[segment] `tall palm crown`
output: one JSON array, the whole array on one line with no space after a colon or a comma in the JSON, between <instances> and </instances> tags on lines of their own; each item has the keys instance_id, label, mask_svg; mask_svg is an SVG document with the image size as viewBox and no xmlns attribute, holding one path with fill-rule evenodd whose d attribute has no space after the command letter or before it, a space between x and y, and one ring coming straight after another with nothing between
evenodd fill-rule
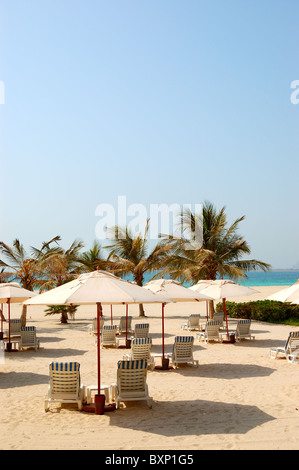
<instances>
[{"instance_id":1,"label":"tall palm crown","mask_svg":"<svg viewBox=\"0 0 299 470\"><path fill-rule=\"evenodd\" d=\"M243 259L244 256L250 254L250 249L248 244L238 232L240 222L244 220L244 216L237 219L229 226L224 206L219 212L211 202L205 202L203 205L203 210L202 214L194 214L188 210L184 212L181 218L182 227L189 227L189 233L186 229L183 238L179 240L170 237L169 241L172 245L173 250L169 258L168 263L164 271L168 273L173 277L181 280L195 283L202 279L216 280L217 276L222 277L226 276L235 280L246 276L246 271L259 269L268 270L271 265L255 259ZM202 230L202 246L194 249L190 249L190 237L195 230Z\"/></svg>"},{"instance_id":2,"label":"tall palm crown","mask_svg":"<svg viewBox=\"0 0 299 470\"><path fill-rule=\"evenodd\" d=\"M111 264L106 260L104 256L102 247L98 241L94 241L93 246L87 251L83 253L80 257L80 261L82 265L82 271L86 272L87 271L91 272L96 270L98 268L102 270L106 270Z\"/></svg>"},{"instance_id":3,"label":"tall palm crown","mask_svg":"<svg viewBox=\"0 0 299 470\"><path fill-rule=\"evenodd\" d=\"M0 260L0 266L5 269L0 273L0 278L8 280L9 279L20 282L21 286L28 290L32 290L37 287L41 287L44 281L42 278L43 271L43 267L52 257L58 255L59 249L57 246L50 248L51 243L56 242L61 239L58 235L51 240L43 243L41 249L31 247L31 254L28 254L18 239L14 240L12 246L10 246L0 241L0 251L4 258Z\"/></svg>"},{"instance_id":4,"label":"tall palm crown","mask_svg":"<svg viewBox=\"0 0 299 470\"><path fill-rule=\"evenodd\" d=\"M48 290L52 288L57 287L75 278L80 272L82 268L82 264L80 251L84 246L82 241L77 239L73 241L68 249L63 249L62 247L58 247L51 255L45 256L41 263L41 267L43 272L43 280L41 288L41 291ZM38 259L42 254L38 250L34 250Z\"/></svg>"},{"instance_id":5,"label":"tall palm crown","mask_svg":"<svg viewBox=\"0 0 299 470\"><path fill-rule=\"evenodd\" d=\"M149 226L149 218L146 225L144 234L134 235L128 227L123 228L116 226L111 229L114 236L110 245L105 248L111 249L108 261L112 261L111 270L114 274L123 276L131 273L137 285L142 286L144 281L144 276L146 272L153 272L162 268L164 265L170 246L165 240L159 241L150 251L148 238ZM140 316L144 315L142 306L140 306Z\"/></svg>"}]
</instances>

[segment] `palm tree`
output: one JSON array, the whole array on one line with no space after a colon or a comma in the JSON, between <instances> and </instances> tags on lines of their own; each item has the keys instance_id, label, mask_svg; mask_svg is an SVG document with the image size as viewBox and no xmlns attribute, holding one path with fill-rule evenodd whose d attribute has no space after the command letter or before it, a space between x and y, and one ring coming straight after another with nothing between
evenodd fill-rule
<instances>
[{"instance_id":1,"label":"palm tree","mask_svg":"<svg viewBox=\"0 0 299 470\"><path fill-rule=\"evenodd\" d=\"M164 272L169 274L174 278L194 284L203 279L207 279L214 280L218 277L222 278L226 276L234 280L247 277L245 273L250 270L254 270L261 269L265 271L270 269L270 265L264 262L254 259L243 259L243 256L250 254L250 249L248 244L238 232L240 222L244 220L245 216L238 218L229 226L224 206L219 212L212 203L206 201L203 205L203 210L202 214L194 214L188 209L182 214L180 222L182 228L185 232L182 238L178 240L173 237L168 236L168 241L172 246L172 252L170 255ZM202 230L203 237L201 246L190 250L192 234ZM212 300L210 303L210 313L213 317L214 309L214 305Z\"/></svg>"},{"instance_id":2,"label":"palm tree","mask_svg":"<svg viewBox=\"0 0 299 470\"><path fill-rule=\"evenodd\" d=\"M104 258L103 249L98 241L94 241L92 248L90 250L83 253L80 258L80 262L82 265L82 271L86 271L90 272L95 271L98 267L102 270L106 270L111 264Z\"/></svg>"},{"instance_id":3,"label":"palm tree","mask_svg":"<svg viewBox=\"0 0 299 470\"><path fill-rule=\"evenodd\" d=\"M5 269L0 272L0 281L9 280L19 282L22 287L32 291L36 288L42 286L44 282L42 268L46 261L49 261L51 257L56 255L59 249L57 246L53 247L49 246L54 242L56 243L61 239L58 235L49 241L43 243L41 249L31 248L32 255L30 256L26 251L18 239L14 240L12 246L10 246L0 241L0 253L4 256L5 262L2 258L0 261L0 266ZM22 321L22 326L26 326L26 319L27 307L23 306L21 319Z\"/></svg>"},{"instance_id":4,"label":"palm tree","mask_svg":"<svg viewBox=\"0 0 299 470\"><path fill-rule=\"evenodd\" d=\"M138 286L143 286L144 280L144 276L146 272L153 272L162 268L168 251L170 247L168 243L162 240L157 244L149 251L148 242L149 220L148 218L146 225L144 234L134 235L128 227L122 228L118 226L112 228L114 237L110 246L104 247L111 250L108 260L114 262L110 269L114 274L124 276L132 273L134 280ZM139 304L139 315L144 316L143 304Z\"/></svg>"},{"instance_id":5,"label":"palm tree","mask_svg":"<svg viewBox=\"0 0 299 470\"><path fill-rule=\"evenodd\" d=\"M77 277L82 268L81 256L80 252L84 245L82 241L75 239L68 249L64 249L60 247L50 256L46 257L41 264L44 279L41 286L40 292L61 286L63 284ZM35 249L35 253L37 257L41 256L40 251ZM50 250L49 246L47 250Z\"/></svg>"}]
</instances>

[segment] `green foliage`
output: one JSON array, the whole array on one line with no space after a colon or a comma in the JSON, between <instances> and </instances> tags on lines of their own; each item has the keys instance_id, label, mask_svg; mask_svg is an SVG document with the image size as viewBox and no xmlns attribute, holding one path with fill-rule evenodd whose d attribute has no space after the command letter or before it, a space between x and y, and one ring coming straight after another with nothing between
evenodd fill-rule
<instances>
[{"instance_id":1,"label":"green foliage","mask_svg":"<svg viewBox=\"0 0 299 470\"><path fill-rule=\"evenodd\" d=\"M226 302L227 314L232 318L238 318L249 319L273 323L282 323L295 325L299 325L299 305L293 305L289 303L267 300L258 301L242 303L230 302ZM221 301L216 307L216 311L223 311L223 305Z\"/></svg>"},{"instance_id":2,"label":"green foliage","mask_svg":"<svg viewBox=\"0 0 299 470\"><path fill-rule=\"evenodd\" d=\"M46 315L60 314L61 316L61 323L67 323L68 317L70 315L74 315L78 307L79 306L71 305L50 305L45 311L45 315L48 316Z\"/></svg>"}]
</instances>

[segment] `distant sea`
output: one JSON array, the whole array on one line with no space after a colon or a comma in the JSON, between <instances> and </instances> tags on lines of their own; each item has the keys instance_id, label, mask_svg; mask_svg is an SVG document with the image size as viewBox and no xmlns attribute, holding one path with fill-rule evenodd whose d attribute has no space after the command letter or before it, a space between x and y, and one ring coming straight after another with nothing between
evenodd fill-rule
<instances>
[{"instance_id":1,"label":"distant sea","mask_svg":"<svg viewBox=\"0 0 299 470\"><path fill-rule=\"evenodd\" d=\"M294 284L299 278L299 269L297 270L275 270L267 272L255 271L246 273L248 278L237 282L240 284L247 286L288 286Z\"/></svg>"},{"instance_id":2,"label":"distant sea","mask_svg":"<svg viewBox=\"0 0 299 470\"><path fill-rule=\"evenodd\" d=\"M240 284L246 286L288 286L294 284L299 278L299 269L293 269L291 270L275 270L267 272L259 271L254 271L246 273L247 277L243 279L236 281ZM146 273L145 278L145 282L148 282L154 275ZM188 283L184 285L189 286ZM168 276L163 276L166 278Z\"/></svg>"}]
</instances>

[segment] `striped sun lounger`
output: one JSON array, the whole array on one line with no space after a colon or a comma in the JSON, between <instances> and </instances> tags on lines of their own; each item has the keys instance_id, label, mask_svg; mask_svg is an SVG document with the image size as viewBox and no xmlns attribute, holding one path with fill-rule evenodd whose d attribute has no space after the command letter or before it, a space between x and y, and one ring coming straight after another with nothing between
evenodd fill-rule
<instances>
[{"instance_id":1,"label":"striped sun lounger","mask_svg":"<svg viewBox=\"0 0 299 470\"><path fill-rule=\"evenodd\" d=\"M149 324L147 323L143 323L139 324L135 324L134 332L135 338L147 338L149 333Z\"/></svg>"},{"instance_id":2,"label":"striped sun lounger","mask_svg":"<svg viewBox=\"0 0 299 470\"><path fill-rule=\"evenodd\" d=\"M101 338L101 348L107 346L111 346L118 347L119 342L117 337L116 336L118 329L117 325L104 325L102 329Z\"/></svg>"},{"instance_id":3,"label":"striped sun lounger","mask_svg":"<svg viewBox=\"0 0 299 470\"><path fill-rule=\"evenodd\" d=\"M197 339L205 341L207 343L210 341L222 341L222 339L220 335L220 326L219 321L217 321L211 320L206 323L205 330L202 332L197 334Z\"/></svg>"},{"instance_id":4,"label":"striped sun lounger","mask_svg":"<svg viewBox=\"0 0 299 470\"><path fill-rule=\"evenodd\" d=\"M244 339L248 338L251 339L255 339L255 336L252 335L250 331L251 324L251 320L249 319L244 319L242 320L238 320L238 321L235 333L236 341L241 341L239 340Z\"/></svg>"},{"instance_id":5,"label":"striped sun lounger","mask_svg":"<svg viewBox=\"0 0 299 470\"><path fill-rule=\"evenodd\" d=\"M97 335L97 318L95 318L92 320L92 324L90 325L89 326L88 330L90 334L95 335ZM104 325L105 321L104 317L100 317L100 333Z\"/></svg>"},{"instance_id":6,"label":"striped sun lounger","mask_svg":"<svg viewBox=\"0 0 299 470\"><path fill-rule=\"evenodd\" d=\"M299 331L294 331L296 332L290 332L287 340L284 347L275 347L270 349L270 358L275 359L281 356L286 358L289 359L288 356L290 356L294 355L294 351L299 353ZM291 362L295 362L292 360L288 361Z\"/></svg>"},{"instance_id":7,"label":"striped sun lounger","mask_svg":"<svg viewBox=\"0 0 299 470\"><path fill-rule=\"evenodd\" d=\"M120 402L137 401L143 400L147 402L148 406L152 408L152 399L149 395L148 388L146 381L148 364L147 360L134 360L130 361L118 361L116 396L115 398L116 402L116 408L119 408Z\"/></svg>"},{"instance_id":8,"label":"striped sun lounger","mask_svg":"<svg viewBox=\"0 0 299 470\"><path fill-rule=\"evenodd\" d=\"M198 361L193 359L193 354L194 336L176 336L173 347L173 351L171 355L171 361L175 368L180 364L184 363L185 364L191 362L193 365L198 366Z\"/></svg>"},{"instance_id":9,"label":"striped sun lounger","mask_svg":"<svg viewBox=\"0 0 299 470\"><path fill-rule=\"evenodd\" d=\"M124 360L147 360L148 362L148 366L150 366L152 370L154 369L155 365L153 356L151 356L152 339L150 338L134 338L131 343L131 353L124 356Z\"/></svg>"},{"instance_id":10,"label":"striped sun lounger","mask_svg":"<svg viewBox=\"0 0 299 470\"><path fill-rule=\"evenodd\" d=\"M187 323L185 323L181 325L181 328L189 331L194 330L199 330L200 328L200 322L201 318L200 314L191 314L188 319Z\"/></svg>"},{"instance_id":11,"label":"striped sun lounger","mask_svg":"<svg viewBox=\"0 0 299 470\"><path fill-rule=\"evenodd\" d=\"M80 364L76 362L63 363L53 362L49 366L49 383L48 394L45 400L45 412L49 410L50 403L77 403L80 411L82 410L83 388L80 383Z\"/></svg>"},{"instance_id":12,"label":"striped sun lounger","mask_svg":"<svg viewBox=\"0 0 299 470\"><path fill-rule=\"evenodd\" d=\"M22 327L21 329L20 350L24 349L25 348L34 348L35 350L39 349L40 345L40 341L37 339L36 332L36 327L31 326L29 327Z\"/></svg>"},{"instance_id":13,"label":"striped sun lounger","mask_svg":"<svg viewBox=\"0 0 299 470\"><path fill-rule=\"evenodd\" d=\"M127 327L127 333L129 334L133 334L132 325L132 316L128 316L128 318L125 317L127 316L124 316L120 318L120 322L118 326L118 331L120 335L122 335L126 334L126 325Z\"/></svg>"},{"instance_id":14,"label":"striped sun lounger","mask_svg":"<svg viewBox=\"0 0 299 470\"><path fill-rule=\"evenodd\" d=\"M13 336L20 336L21 332L21 320L19 319L11 319L10 322L10 335ZM7 336L8 334L8 326L6 326L6 330L5 332Z\"/></svg>"}]
</instances>

